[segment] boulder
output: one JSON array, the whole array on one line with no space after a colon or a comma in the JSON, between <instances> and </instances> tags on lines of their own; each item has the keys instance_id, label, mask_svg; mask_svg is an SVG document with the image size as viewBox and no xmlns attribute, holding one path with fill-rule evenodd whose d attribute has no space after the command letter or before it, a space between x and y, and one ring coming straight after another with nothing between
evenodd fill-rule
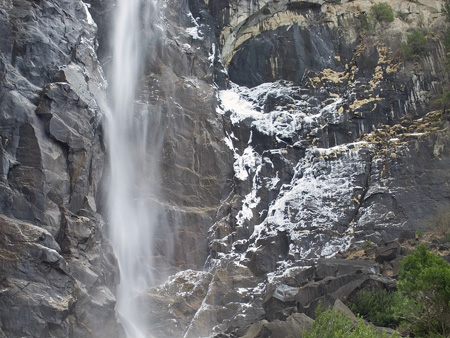
<instances>
[{"instance_id":1,"label":"boulder","mask_svg":"<svg viewBox=\"0 0 450 338\"><path fill-rule=\"evenodd\" d=\"M383 246L377 248L375 254L376 255L375 259L378 263L382 263L387 261L391 261L395 259L400 253L400 244L396 241L395 241L388 243L384 243Z\"/></svg>"},{"instance_id":2,"label":"boulder","mask_svg":"<svg viewBox=\"0 0 450 338\"><path fill-rule=\"evenodd\" d=\"M263 304L264 310L266 314L266 319L270 321L277 320L284 320L297 310L295 308L297 300L296 297L299 291L299 287L291 287L285 284L279 284L275 286L271 284L267 286L265 298Z\"/></svg>"},{"instance_id":3,"label":"boulder","mask_svg":"<svg viewBox=\"0 0 450 338\"><path fill-rule=\"evenodd\" d=\"M303 333L311 329L314 320L302 313L295 313L290 316L284 321L277 320L267 323L263 324L259 332L255 336L248 332L244 337L253 338L263 338L278 337L295 338L299 338L303 337Z\"/></svg>"},{"instance_id":4,"label":"boulder","mask_svg":"<svg viewBox=\"0 0 450 338\"><path fill-rule=\"evenodd\" d=\"M315 278L319 280L330 276L335 277L352 274L374 274L379 273L379 269L378 264L372 261L355 260L333 259L319 261L316 268Z\"/></svg>"},{"instance_id":5,"label":"boulder","mask_svg":"<svg viewBox=\"0 0 450 338\"><path fill-rule=\"evenodd\" d=\"M334 304L333 306L333 310L339 311L343 313L348 317L354 321L356 322L357 318L349 308L339 299L337 299Z\"/></svg>"},{"instance_id":6,"label":"boulder","mask_svg":"<svg viewBox=\"0 0 450 338\"><path fill-rule=\"evenodd\" d=\"M274 270L277 262L284 259L288 253L289 241L286 232L277 232L276 236L263 238L256 242L257 250L248 252L249 258L248 267L256 276L260 276Z\"/></svg>"}]
</instances>

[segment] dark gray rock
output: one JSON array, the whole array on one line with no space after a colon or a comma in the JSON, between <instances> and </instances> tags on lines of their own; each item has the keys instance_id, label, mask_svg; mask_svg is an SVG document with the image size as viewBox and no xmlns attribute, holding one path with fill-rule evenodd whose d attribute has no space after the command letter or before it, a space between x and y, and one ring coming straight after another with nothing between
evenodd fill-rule
<instances>
[{"instance_id":1,"label":"dark gray rock","mask_svg":"<svg viewBox=\"0 0 450 338\"><path fill-rule=\"evenodd\" d=\"M301 83L307 71L320 71L327 68L342 70L346 60L337 61L332 55L350 55L354 45L342 45L335 41L341 41L338 30L324 26L300 27L295 23L293 26L280 27L275 30L265 31L242 44L230 62L229 71L230 80L240 85L251 87L267 82L272 82L281 79L291 81L297 84ZM310 21L317 20L321 14L317 13L311 16Z\"/></svg>"},{"instance_id":2,"label":"dark gray rock","mask_svg":"<svg viewBox=\"0 0 450 338\"><path fill-rule=\"evenodd\" d=\"M310 330L314 320L302 313L295 313L290 316L284 321L277 320L272 322L266 323L261 322L262 326L259 332L255 336L250 330L242 337L249 338L259 338L280 337L299 338L303 337L303 333Z\"/></svg>"},{"instance_id":3,"label":"dark gray rock","mask_svg":"<svg viewBox=\"0 0 450 338\"><path fill-rule=\"evenodd\" d=\"M295 278L296 284L300 287L306 284L310 281L314 279L315 277L316 270L314 266L312 267L308 267L305 269L301 269L303 270L296 274L295 273Z\"/></svg>"},{"instance_id":4,"label":"dark gray rock","mask_svg":"<svg viewBox=\"0 0 450 338\"><path fill-rule=\"evenodd\" d=\"M215 333L224 333L228 330L232 331L246 328L261 318L264 313L262 303L263 297L261 289L254 288L263 280L255 277L247 267L233 262L224 262L224 267L216 266L211 281L208 286L207 294L203 300L202 305L192 319L185 334L186 337L197 337L211 334L213 326Z\"/></svg>"},{"instance_id":5,"label":"dark gray rock","mask_svg":"<svg viewBox=\"0 0 450 338\"><path fill-rule=\"evenodd\" d=\"M104 238L104 221L98 213L97 203L105 161L105 154L102 142L101 117L105 111L104 102L106 85L96 55L96 28L84 3L80 1L8 1L0 3L0 129L1 167L0 200L2 253L1 258L2 294L1 333L8 337L124 337L115 312L115 288L119 280L117 264L111 248Z\"/></svg>"},{"instance_id":6,"label":"dark gray rock","mask_svg":"<svg viewBox=\"0 0 450 338\"><path fill-rule=\"evenodd\" d=\"M319 280L325 278L329 276L336 277L352 274L375 274L379 273L379 269L378 264L372 261L351 260L331 259L322 260L317 264L315 274L315 278Z\"/></svg>"},{"instance_id":7,"label":"dark gray rock","mask_svg":"<svg viewBox=\"0 0 450 338\"><path fill-rule=\"evenodd\" d=\"M440 95L448 80L443 61L445 57L443 46L435 39L429 41L430 52L420 64L400 63L398 47L419 21L438 36L444 21L438 9L408 2L408 24L398 19L386 27L374 26L375 34L359 31L360 13L352 3L231 0L187 1L168 0L165 7L158 3L141 41L147 53L138 96L154 112L147 131L155 145L146 162L161 171L157 207L160 227L155 237L155 268L163 278L169 273L189 268L201 269L206 261L207 273L183 272L141 295L142 314L148 318L148 334L191 337L210 336L286 337L299 334L311 321L298 311L312 315L319 300L330 306L353 295L360 288L393 288L392 280L380 276L377 263L324 259L346 251L354 241L387 242L399 236L407 239L436 210L449 202L448 116L425 116L435 95ZM89 0L98 31L81 1L35 1L19 0L0 3L0 222L2 303L0 337L119 337L124 335L116 318L114 292L119 276L112 249L104 239L105 225L99 213L103 211L101 182L105 175L101 120L104 109L106 85L97 55L108 73L113 0ZM383 271L398 271L399 252L395 243L376 252ZM240 116L226 105L215 84L223 89L233 87L243 99L235 104L251 114ZM231 80L256 88L237 88L228 83L228 70ZM402 117L416 121L413 129ZM164 35L158 28L162 23L166 28Z\"/></svg>"},{"instance_id":8,"label":"dark gray rock","mask_svg":"<svg viewBox=\"0 0 450 338\"><path fill-rule=\"evenodd\" d=\"M400 244L395 241L390 243L386 243L385 242L383 246L377 248L375 253L377 262L382 263L386 261L391 261L395 259L400 253Z\"/></svg>"},{"instance_id":9,"label":"dark gray rock","mask_svg":"<svg viewBox=\"0 0 450 338\"><path fill-rule=\"evenodd\" d=\"M67 319L72 312L77 300L75 294L78 287L75 279L71 276L65 259L61 256L60 247L50 234L46 230L28 223L19 222L2 216L0 220L1 225L0 232L1 262L0 266L2 278L1 282L2 292L0 297L2 305L0 314L2 331L10 337L20 337L24 336L37 337L44 336L55 337L55 331L69 335L70 328Z\"/></svg>"},{"instance_id":10,"label":"dark gray rock","mask_svg":"<svg viewBox=\"0 0 450 338\"><path fill-rule=\"evenodd\" d=\"M145 319L148 336L155 337L169 336L174 337L182 337L184 333L188 328L194 316L202 305L203 300L208 291L208 286L211 281L212 276L208 273L186 270L172 277L163 285L149 289L140 298L139 305Z\"/></svg>"},{"instance_id":11,"label":"dark gray rock","mask_svg":"<svg viewBox=\"0 0 450 338\"><path fill-rule=\"evenodd\" d=\"M359 288L362 283L370 278L367 275L359 274L357 275L346 275L334 278L333 277L329 277L317 282L308 284L299 290L297 297L297 306L300 312L304 312L308 315L314 317L314 311L320 299L324 307L328 307L333 305L336 299L344 299L352 292L356 289Z\"/></svg>"},{"instance_id":12,"label":"dark gray rock","mask_svg":"<svg viewBox=\"0 0 450 338\"><path fill-rule=\"evenodd\" d=\"M296 312L296 306L297 300L296 298L299 291L298 287L291 287L287 285L283 284L277 285L269 285L266 290L265 298L263 304L264 310L266 314L266 319L270 321L279 320L285 320L292 312Z\"/></svg>"},{"instance_id":13,"label":"dark gray rock","mask_svg":"<svg viewBox=\"0 0 450 338\"><path fill-rule=\"evenodd\" d=\"M311 317L315 317L315 309L320 301L325 308L333 306L338 300L343 301L354 295L359 289L369 287L384 288L388 288L392 281L390 278L380 278L378 264L372 261L344 260L330 259L319 263L316 267L311 267L304 269L295 275L303 275L307 271L309 276L314 276L314 280L310 279L307 283L300 286L290 286L283 283L288 277L281 277L268 284L266 288L263 305L264 311L264 318L269 321L284 321L293 313L304 313Z\"/></svg>"},{"instance_id":14,"label":"dark gray rock","mask_svg":"<svg viewBox=\"0 0 450 338\"><path fill-rule=\"evenodd\" d=\"M258 240L256 244L258 248L254 251L249 251L249 259L248 266L253 273L257 276L260 276L274 270L277 262L286 258L287 254L289 250L289 242L287 234L284 232L278 232L276 237L267 237L263 239Z\"/></svg>"},{"instance_id":15,"label":"dark gray rock","mask_svg":"<svg viewBox=\"0 0 450 338\"><path fill-rule=\"evenodd\" d=\"M357 317L355 315L341 300L337 299L334 304L333 306L333 310L339 311L344 314L351 319L356 322L357 321Z\"/></svg>"}]
</instances>

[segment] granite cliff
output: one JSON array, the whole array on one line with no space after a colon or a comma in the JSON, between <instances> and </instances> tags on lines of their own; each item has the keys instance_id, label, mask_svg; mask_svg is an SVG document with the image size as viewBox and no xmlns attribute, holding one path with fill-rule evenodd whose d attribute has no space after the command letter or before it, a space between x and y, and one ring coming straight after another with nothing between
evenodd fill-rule
<instances>
[{"instance_id":1,"label":"granite cliff","mask_svg":"<svg viewBox=\"0 0 450 338\"><path fill-rule=\"evenodd\" d=\"M102 70L96 56L96 26L85 4L80 1L2 1L0 5L1 39L0 93L1 117L1 227L0 232L1 282L0 337L12 337L117 336L120 331L114 308L115 304L114 290L119 278L113 251L104 238L104 221L98 210L99 191L105 162L105 153L102 138L102 115L106 86Z\"/></svg>"},{"instance_id":2,"label":"granite cliff","mask_svg":"<svg viewBox=\"0 0 450 338\"><path fill-rule=\"evenodd\" d=\"M394 22L379 22L369 16L373 2L362 0L344 2L276 0L163 0L146 29L156 31L142 41L148 51L141 79L141 97L147 98L155 114L150 132L159 144L146 159L161 170L157 200L160 229L154 239L154 261L160 284L141 293L141 312L148 318L148 337L285 337L285 332L300 332L309 322L319 299L329 305L369 283L385 288L394 287L401 241L410 239L437 211L450 205L450 151L449 116L433 103L449 86L443 35L446 25L439 1L388 1L396 14ZM108 239L105 178L109 170L102 122L108 110L108 78L111 55L110 36L114 1L6 0L0 1L0 134L1 140L0 225L0 337L125 337L115 309L115 291L121 275ZM426 53L419 59L407 59L400 47L414 28L426 33ZM386 249L377 253L377 262L349 255L369 242Z\"/></svg>"}]
</instances>

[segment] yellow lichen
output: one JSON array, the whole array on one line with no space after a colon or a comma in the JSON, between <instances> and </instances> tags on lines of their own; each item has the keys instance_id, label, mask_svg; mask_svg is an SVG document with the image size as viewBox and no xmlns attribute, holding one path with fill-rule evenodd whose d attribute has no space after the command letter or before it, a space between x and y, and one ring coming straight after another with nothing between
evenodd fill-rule
<instances>
[{"instance_id":1,"label":"yellow lichen","mask_svg":"<svg viewBox=\"0 0 450 338\"><path fill-rule=\"evenodd\" d=\"M360 100L355 100L350 106L351 110L352 109L358 108L362 106L370 103L378 99L374 97L370 97L372 98L368 98Z\"/></svg>"}]
</instances>

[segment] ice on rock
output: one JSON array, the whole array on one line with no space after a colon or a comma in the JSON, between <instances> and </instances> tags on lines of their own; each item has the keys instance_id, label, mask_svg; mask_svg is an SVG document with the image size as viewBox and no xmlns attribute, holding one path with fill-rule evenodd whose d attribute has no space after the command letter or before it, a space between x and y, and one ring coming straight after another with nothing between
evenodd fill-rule
<instances>
[{"instance_id":1,"label":"ice on rock","mask_svg":"<svg viewBox=\"0 0 450 338\"><path fill-rule=\"evenodd\" d=\"M211 47L211 53L209 54L208 61L210 61L210 67L213 67L214 66L214 62L216 58L216 45L213 43Z\"/></svg>"},{"instance_id":2,"label":"ice on rock","mask_svg":"<svg viewBox=\"0 0 450 338\"><path fill-rule=\"evenodd\" d=\"M253 189L252 192L245 196L242 207L237 216L237 223L238 225L242 225L244 221L245 220L249 220L253 217L253 213L252 209L253 209L258 205L261 200L260 198L256 196L257 190Z\"/></svg>"},{"instance_id":3,"label":"ice on rock","mask_svg":"<svg viewBox=\"0 0 450 338\"><path fill-rule=\"evenodd\" d=\"M231 84L230 89L219 91L220 108L219 113L229 117L231 123L238 131L242 124L251 129L249 140L239 139L230 131L225 141L234 153L234 164L235 178L245 186L247 190L238 207L235 218L236 225L243 227L251 226L253 233L248 237L249 245L247 252L257 250L257 240L264 238L275 238L280 231L287 232L290 241L289 256L298 259L309 258L330 257L347 248L352 238L352 222L358 210L360 201L366 192L364 188L370 171L373 150L370 145L364 142L351 143L328 148L317 148L310 141L303 154L292 156L293 147L302 148L305 141L305 135L317 135L329 125L342 123L343 119L342 108L345 99L338 97L330 97L322 102L307 95L301 95L301 89L287 82L280 81L273 83L266 83L251 89ZM282 144L287 148L264 149L257 143L260 139L254 139L254 130L273 139L273 145ZM263 200L269 191L271 198ZM280 174L280 164L284 172ZM259 223L255 225L255 219L259 219Z\"/></svg>"},{"instance_id":4,"label":"ice on rock","mask_svg":"<svg viewBox=\"0 0 450 338\"><path fill-rule=\"evenodd\" d=\"M254 150L252 146L248 146L244 151L242 155L240 155L235 151L235 160L234 165L235 177L243 181L247 179L251 173L256 172L257 168L261 163L261 156Z\"/></svg>"},{"instance_id":5,"label":"ice on rock","mask_svg":"<svg viewBox=\"0 0 450 338\"><path fill-rule=\"evenodd\" d=\"M186 29L187 33L195 40L202 40L203 38L203 33L200 31L201 25L198 24L197 20L193 17L192 13L188 13L188 17L189 17L191 21L194 26Z\"/></svg>"},{"instance_id":6,"label":"ice on rock","mask_svg":"<svg viewBox=\"0 0 450 338\"><path fill-rule=\"evenodd\" d=\"M316 133L327 124L337 124L343 121L343 115L339 112L343 103L343 98L330 98L323 103L323 107L319 108L315 102L309 103L307 96L299 96L299 88L289 83L279 82L274 83L266 83L253 88L248 88L232 84L230 89L219 91L219 99L222 106L220 112L229 114L232 124L237 125L243 121L251 121L251 127L255 127L258 131L266 135L283 139L297 137L304 131L312 131ZM279 101L281 105L274 104Z\"/></svg>"},{"instance_id":7,"label":"ice on rock","mask_svg":"<svg viewBox=\"0 0 450 338\"><path fill-rule=\"evenodd\" d=\"M231 137L227 136L229 137L225 137L223 140L227 146L230 150L234 150L233 143L231 139Z\"/></svg>"},{"instance_id":8,"label":"ice on rock","mask_svg":"<svg viewBox=\"0 0 450 338\"><path fill-rule=\"evenodd\" d=\"M279 177L278 176L278 172L277 172L275 177L272 177L264 178L265 183L266 187L270 190L275 190L281 181Z\"/></svg>"},{"instance_id":9,"label":"ice on rock","mask_svg":"<svg viewBox=\"0 0 450 338\"><path fill-rule=\"evenodd\" d=\"M258 119L261 113L255 110L252 104L240 96L236 90L231 89L227 90L220 91L219 96L224 111L227 111L231 113L230 119L233 124L239 123L247 118Z\"/></svg>"},{"instance_id":10,"label":"ice on rock","mask_svg":"<svg viewBox=\"0 0 450 338\"><path fill-rule=\"evenodd\" d=\"M236 124L247 119L252 120L252 126L254 126L261 132L269 136L290 137L295 134L297 130L301 129L304 115L296 109L295 111L283 110L278 107L269 112L264 112L264 103L268 95L282 95L289 97L288 93L284 94L281 89L275 89L274 85L272 83L261 85L255 88L249 89L242 87L233 84L229 90L220 91L219 96L224 111L230 113L231 123Z\"/></svg>"},{"instance_id":11,"label":"ice on rock","mask_svg":"<svg viewBox=\"0 0 450 338\"><path fill-rule=\"evenodd\" d=\"M267 219L268 224L279 226L311 227L310 223L322 227L333 227L335 223L342 219L341 210L349 210L355 203L353 199L361 193L360 178L365 175L368 163L362 159L358 150L353 151L344 146L341 146L329 149L316 149L309 151L308 155L299 163L295 169L294 179L289 186L285 186L285 193L270 206ZM332 155L340 158L328 160L324 157Z\"/></svg>"}]
</instances>

